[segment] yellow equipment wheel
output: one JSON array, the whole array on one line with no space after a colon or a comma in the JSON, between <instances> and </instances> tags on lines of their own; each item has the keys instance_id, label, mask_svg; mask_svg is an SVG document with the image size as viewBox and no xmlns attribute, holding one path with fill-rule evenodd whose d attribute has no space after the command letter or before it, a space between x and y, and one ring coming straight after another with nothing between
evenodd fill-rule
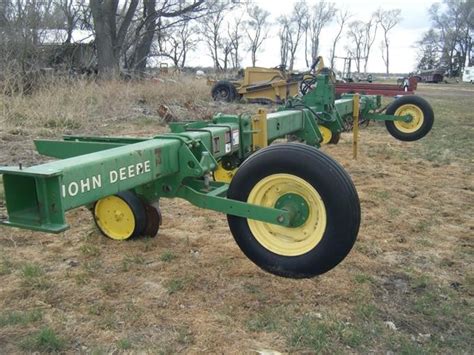
<instances>
[{"instance_id":1,"label":"yellow equipment wheel","mask_svg":"<svg viewBox=\"0 0 474 355\"><path fill-rule=\"evenodd\" d=\"M111 196L106 197L96 202L93 209L93 215L95 223L101 232L106 236L115 240L125 240L138 235L146 228L146 214L144 206L140 199L136 195L129 191L125 191Z\"/></svg>"},{"instance_id":2,"label":"yellow equipment wheel","mask_svg":"<svg viewBox=\"0 0 474 355\"><path fill-rule=\"evenodd\" d=\"M329 144L331 141L333 136L332 131L328 128L324 126L320 125L318 125L318 127L322 135L322 141L319 143L324 144Z\"/></svg>"},{"instance_id":3,"label":"yellow equipment wheel","mask_svg":"<svg viewBox=\"0 0 474 355\"><path fill-rule=\"evenodd\" d=\"M401 106L396 110L394 114L398 116L410 115L412 118L411 122L394 121L394 125L400 132L409 133L413 133L420 129L423 124L424 120L424 115L422 110L418 106L411 104L406 104Z\"/></svg>"},{"instance_id":4,"label":"yellow equipment wheel","mask_svg":"<svg viewBox=\"0 0 474 355\"><path fill-rule=\"evenodd\" d=\"M434 113L429 103L422 98L414 95L408 95L397 99L388 106L386 112L387 115L403 116L410 116L410 121L385 121L386 128L393 137L403 141L412 141L420 139L430 132L434 122Z\"/></svg>"},{"instance_id":5,"label":"yellow equipment wheel","mask_svg":"<svg viewBox=\"0 0 474 355\"><path fill-rule=\"evenodd\" d=\"M267 249L277 254L285 256L294 256L304 254L316 247L321 240L325 231L327 218L324 204L318 192L306 181L296 176L288 174L273 174L259 181L252 189L247 200L248 203L254 204L267 207L275 207L277 203L283 196L288 196L288 202L292 202L289 199L298 200L298 195L301 199L301 207L307 206L307 215L303 223L296 227L290 228L253 220L248 220L248 224L251 231L259 243ZM297 203L300 201L293 201Z\"/></svg>"},{"instance_id":6,"label":"yellow equipment wheel","mask_svg":"<svg viewBox=\"0 0 474 355\"><path fill-rule=\"evenodd\" d=\"M350 251L356 239L360 222L360 206L356 190L350 178L340 165L325 154L313 147L296 143L271 145L252 154L240 167L229 186L227 198L262 206L286 210L290 212L291 218L289 226L284 226L231 215L227 215L229 226L235 240L245 255L262 269L280 276L295 278L307 278L327 272L341 262Z\"/></svg>"},{"instance_id":7,"label":"yellow equipment wheel","mask_svg":"<svg viewBox=\"0 0 474 355\"><path fill-rule=\"evenodd\" d=\"M213 172L213 176L215 181L222 182L230 183L235 174L237 170L237 168L230 170L225 169L222 165L222 162L219 162L218 165L217 169Z\"/></svg>"}]
</instances>

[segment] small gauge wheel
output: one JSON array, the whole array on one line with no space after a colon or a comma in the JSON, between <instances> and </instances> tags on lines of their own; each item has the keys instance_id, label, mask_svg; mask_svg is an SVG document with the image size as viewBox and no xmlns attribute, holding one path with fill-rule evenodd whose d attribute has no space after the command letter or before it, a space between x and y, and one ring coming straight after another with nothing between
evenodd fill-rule
<instances>
[{"instance_id":1,"label":"small gauge wheel","mask_svg":"<svg viewBox=\"0 0 474 355\"><path fill-rule=\"evenodd\" d=\"M132 191L125 191L114 195L108 196L97 201L94 206L93 211L94 220L101 233L110 238L116 240L125 240L142 234L146 227L146 211L143 202Z\"/></svg>"}]
</instances>

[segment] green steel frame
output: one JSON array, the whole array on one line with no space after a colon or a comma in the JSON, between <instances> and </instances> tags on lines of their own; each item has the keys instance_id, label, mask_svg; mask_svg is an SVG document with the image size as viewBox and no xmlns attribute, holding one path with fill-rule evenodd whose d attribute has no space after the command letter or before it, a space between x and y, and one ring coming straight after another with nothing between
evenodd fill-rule
<instances>
[{"instance_id":1,"label":"green steel frame","mask_svg":"<svg viewBox=\"0 0 474 355\"><path fill-rule=\"evenodd\" d=\"M101 198L131 189L144 200L150 203L161 198L182 198L197 206L233 215L285 226L298 224L287 209L263 207L226 198L227 184L211 181L210 177L220 162L227 161L230 168L235 168L257 149L255 141L264 137L265 145L290 135L297 136L307 144L319 147L323 137L317 125L324 125L334 133L342 131L344 118L352 116L353 95L345 95L339 100L334 100L334 87L328 75L319 75L314 89L305 96L291 100L276 112L265 116L266 131L256 128L254 115L226 115L218 114L209 122L179 122L170 125L171 132L148 138L71 136L65 136L63 141L35 140L37 151L44 155L61 159L53 162L31 167L1 167L8 217L2 224L22 228L57 233L68 228L64 212L79 206L90 205ZM391 120L410 120L409 116L391 116L372 113L381 106L380 96L361 96L360 103L361 112L372 119Z\"/></svg>"}]
</instances>

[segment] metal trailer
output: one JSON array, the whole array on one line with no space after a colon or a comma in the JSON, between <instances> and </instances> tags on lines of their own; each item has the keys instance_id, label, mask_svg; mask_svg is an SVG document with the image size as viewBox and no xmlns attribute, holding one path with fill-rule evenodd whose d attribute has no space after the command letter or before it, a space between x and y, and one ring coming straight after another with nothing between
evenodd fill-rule
<instances>
[{"instance_id":1,"label":"metal trailer","mask_svg":"<svg viewBox=\"0 0 474 355\"><path fill-rule=\"evenodd\" d=\"M442 68L436 68L434 69L422 70L413 75L418 81L419 82L434 83L438 83L443 81L444 80L444 76L445 70Z\"/></svg>"},{"instance_id":2,"label":"metal trailer","mask_svg":"<svg viewBox=\"0 0 474 355\"><path fill-rule=\"evenodd\" d=\"M298 84L300 76L289 73L280 67L276 68L248 67L243 70L243 78L239 80L221 80L217 81L208 79L208 85L212 85L211 94L214 100L230 102L236 100L244 99L250 102L265 103L281 103L289 97L294 96L298 94Z\"/></svg>"},{"instance_id":3,"label":"metal trailer","mask_svg":"<svg viewBox=\"0 0 474 355\"><path fill-rule=\"evenodd\" d=\"M340 100L334 100L335 91L330 75L317 75L315 84L305 96L290 101L276 112L268 114L262 109L255 114L229 115L217 114L211 121L179 122L170 124L171 132L146 138L67 136L61 141L35 140L36 148L41 154L60 159L33 167L1 167L8 219L1 221L2 225L58 234L69 228L65 212L80 206L88 206L100 231L109 238L123 240L142 235L155 236L162 220L157 202L162 198L182 198L196 206L227 214L229 228L242 251L261 268L276 275L295 278L311 277L331 270L346 257L356 240L360 222L360 205L356 190L349 176L339 164L316 148L340 134L345 118L364 114L374 120L384 120L392 135L405 140L418 139L429 131L433 122L433 112L425 106L419 107L416 100L401 101L391 114L375 113L382 103L379 96L346 95ZM286 137L297 139L302 143L269 144Z\"/></svg>"},{"instance_id":4,"label":"metal trailer","mask_svg":"<svg viewBox=\"0 0 474 355\"><path fill-rule=\"evenodd\" d=\"M369 95L379 95L392 97L402 95L413 95L417 87L417 79L414 77L408 77L410 78L405 78L398 84L363 83L356 82L342 83L336 83L336 94L339 95L346 93L357 93Z\"/></svg>"},{"instance_id":5,"label":"metal trailer","mask_svg":"<svg viewBox=\"0 0 474 355\"><path fill-rule=\"evenodd\" d=\"M308 73L288 73L283 67L272 68L250 67L243 70L243 78L240 80L212 80L208 79L208 85L212 85L211 94L214 100L229 102L242 99L242 98L249 102L266 103L276 103L280 104L297 95L300 91L304 90L305 83L314 79L313 71L320 72L329 71L329 69L324 67L324 63L321 57L318 57ZM368 95L396 96L407 95L413 95L417 87L417 78L413 76L403 79L400 83L394 84L382 84L369 82L369 83L354 82L351 77L349 82L339 82L335 83L336 95L339 96L345 93L358 93ZM344 58L348 60L350 64L350 58Z\"/></svg>"}]
</instances>

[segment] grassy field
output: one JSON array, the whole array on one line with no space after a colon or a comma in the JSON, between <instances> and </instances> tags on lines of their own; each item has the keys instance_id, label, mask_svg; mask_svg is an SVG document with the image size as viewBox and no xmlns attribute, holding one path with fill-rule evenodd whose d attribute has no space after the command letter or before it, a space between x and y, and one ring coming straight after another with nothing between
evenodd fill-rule
<instances>
[{"instance_id":1,"label":"grassy field","mask_svg":"<svg viewBox=\"0 0 474 355\"><path fill-rule=\"evenodd\" d=\"M362 209L362 225L355 247L341 265L323 276L308 280L292 280L275 277L260 270L241 253L230 234L224 215L196 208L181 200L162 200L163 223L158 237L116 242L102 237L95 228L89 212L84 207L67 214L72 229L58 236L0 227L0 353L29 352L54 352L113 353L132 352L168 353L185 352L238 353L273 352L441 354L470 354L474 346L473 296L474 164L473 86L452 85L420 85L418 93L432 104L436 117L432 132L419 142L405 143L394 140L382 125L373 124L362 131L359 160L352 160L351 135L344 133L338 146L327 146L322 149L340 162L351 175L359 193ZM0 165L29 165L46 160L34 152L32 140L39 137L50 138L66 134L147 136L167 130L157 111L163 103L180 119L206 119L216 112L256 112L256 105L214 103L209 101L209 90L204 81L180 78L161 82L129 83L58 83L29 96L0 96ZM6 214L0 201L0 217Z\"/></svg>"}]
</instances>

